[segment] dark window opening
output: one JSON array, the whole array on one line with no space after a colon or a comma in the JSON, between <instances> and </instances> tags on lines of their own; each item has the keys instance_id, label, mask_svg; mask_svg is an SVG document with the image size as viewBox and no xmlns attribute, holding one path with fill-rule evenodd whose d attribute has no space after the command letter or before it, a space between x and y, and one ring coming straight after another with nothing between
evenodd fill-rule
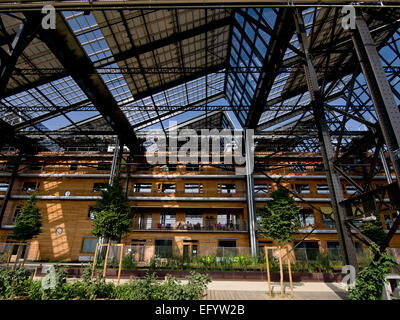
<instances>
[{"instance_id":1,"label":"dark window opening","mask_svg":"<svg viewBox=\"0 0 400 320\"><path fill-rule=\"evenodd\" d=\"M307 227L311 226L311 227L315 225L314 213L312 209L300 209L299 212L299 219L301 227Z\"/></svg>"},{"instance_id":2,"label":"dark window opening","mask_svg":"<svg viewBox=\"0 0 400 320\"><path fill-rule=\"evenodd\" d=\"M321 172L325 171L324 166L323 164L317 164L313 166L315 172Z\"/></svg>"},{"instance_id":3,"label":"dark window opening","mask_svg":"<svg viewBox=\"0 0 400 320\"><path fill-rule=\"evenodd\" d=\"M186 171L190 172L199 171L200 169L199 164L187 164L186 167Z\"/></svg>"},{"instance_id":4,"label":"dark window opening","mask_svg":"<svg viewBox=\"0 0 400 320\"><path fill-rule=\"evenodd\" d=\"M44 168L45 164L44 163L40 163L40 162L38 163L31 163L29 167L30 170L42 170Z\"/></svg>"},{"instance_id":5,"label":"dark window opening","mask_svg":"<svg viewBox=\"0 0 400 320\"><path fill-rule=\"evenodd\" d=\"M72 171L76 171L78 168L78 163L71 163L70 166L70 170Z\"/></svg>"},{"instance_id":6,"label":"dark window opening","mask_svg":"<svg viewBox=\"0 0 400 320\"><path fill-rule=\"evenodd\" d=\"M172 256L172 240L155 240L155 258L171 258Z\"/></svg>"},{"instance_id":7,"label":"dark window opening","mask_svg":"<svg viewBox=\"0 0 400 320\"><path fill-rule=\"evenodd\" d=\"M23 186L22 191L27 192L32 192L38 189L39 187L39 183L37 182L24 182Z\"/></svg>"},{"instance_id":8,"label":"dark window opening","mask_svg":"<svg viewBox=\"0 0 400 320\"><path fill-rule=\"evenodd\" d=\"M88 216L89 219L92 220L95 218L94 215L94 207L89 207Z\"/></svg>"},{"instance_id":9,"label":"dark window opening","mask_svg":"<svg viewBox=\"0 0 400 320\"><path fill-rule=\"evenodd\" d=\"M299 244L299 242L293 242L296 247L294 250L295 254L297 260L302 261L316 261L320 255L319 250L319 246L317 242L308 242L304 241Z\"/></svg>"},{"instance_id":10,"label":"dark window opening","mask_svg":"<svg viewBox=\"0 0 400 320\"><path fill-rule=\"evenodd\" d=\"M110 171L111 169L111 163L99 162L97 166L97 170L102 171Z\"/></svg>"},{"instance_id":11,"label":"dark window opening","mask_svg":"<svg viewBox=\"0 0 400 320\"><path fill-rule=\"evenodd\" d=\"M232 257L237 255L236 240L219 240L218 244L217 255L219 257Z\"/></svg>"},{"instance_id":12,"label":"dark window opening","mask_svg":"<svg viewBox=\"0 0 400 320\"><path fill-rule=\"evenodd\" d=\"M236 188L235 184L218 184L218 193L227 194L232 194L236 193Z\"/></svg>"},{"instance_id":13,"label":"dark window opening","mask_svg":"<svg viewBox=\"0 0 400 320\"><path fill-rule=\"evenodd\" d=\"M296 193L299 194L310 194L310 188L308 184L295 184L295 188L294 188Z\"/></svg>"},{"instance_id":14,"label":"dark window opening","mask_svg":"<svg viewBox=\"0 0 400 320\"><path fill-rule=\"evenodd\" d=\"M106 191L107 189L108 184L106 183L94 183L93 192L97 192Z\"/></svg>"}]
</instances>

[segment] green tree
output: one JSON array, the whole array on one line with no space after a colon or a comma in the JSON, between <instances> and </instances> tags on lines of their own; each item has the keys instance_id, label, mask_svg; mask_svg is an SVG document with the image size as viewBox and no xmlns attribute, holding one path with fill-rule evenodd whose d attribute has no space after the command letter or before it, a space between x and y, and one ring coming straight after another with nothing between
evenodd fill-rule
<instances>
[{"instance_id":1,"label":"green tree","mask_svg":"<svg viewBox=\"0 0 400 320\"><path fill-rule=\"evenodd\" d=\"M294 200L289 194L289 191L281 186L279 186L277 190L272 193L272 200L268 200L264 208L259 210L258 213L261 218L259 231L263 232L262 236L276 240L280 245L284 245L292 240L292 234L297 231L299 224L298 216L299 208L295 205Z\"/></svg>"},{"instance_id":2,"label":"green tree","mask_svg":"<svg viewBox=\"0 0 400 320\"><path fill-rule=\"evenodd\" d=\"M360 231L366 236L379 246L381 246L383 243L386 237L382 226L381 221L378 217L376 220L368 221L363 222L360 227Z\"/></svg>"},{"instance_id":3,"label":"green tree","mask_svg":"<svg viewBox=\"0 0 400 320\"><path fill-rule=\"evenodd\" d=\"M27 202L22 208L16 220L16 223L13 232L13 238L17 240L24 241L30 240L41 232L42 223L41 222L41 218L39 210L36 206L35 194L33 194Z\"/></svg>"},{"instance_id":4,"label":"green tree","mask_svg":"<svg viewBox=\"0 0 400 320\"><path fill-rule=\"evenodd\" d=\"M110 241L116 241L120 242L123 237L130 231L132 221L133 213L129 206L128 199L123 190L121 185L119 176L116 176L113 181L112 185L107 186L106 190L102 191L101 198L97 203L94 209L94 217L92 233L95 236L104 238Z\"/></svg>"}]
</instances>

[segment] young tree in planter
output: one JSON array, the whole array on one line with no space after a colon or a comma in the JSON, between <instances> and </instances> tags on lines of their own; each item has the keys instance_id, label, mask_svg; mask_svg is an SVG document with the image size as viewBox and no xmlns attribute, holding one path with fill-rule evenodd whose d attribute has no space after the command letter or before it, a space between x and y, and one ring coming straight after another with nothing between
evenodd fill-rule
<instances>
[{"instance_id":1,"label":"young tree in planter","mask_svg":"<svg viewBox=\"0 0 400 320\"><path fill-rule=\"evenodd\" d=\"M283 294L283 272L281 254L282 256L282 251L281 246L285 246L288 242L292 241L292 234L297 231L299 224L298 216L299 212L299 208L295 205L294 200L289 194L288 190L279 185L278 189L272 193L272 200L268 200L264 208L258 211L261 218L259 231L264 232L260 234L267 238L272 238L278 243L279 251L280 277L282 296ZM288 261L289 277L292 293L293 296L293 290L291 276L290 261Z\"/></svg>"},{"instance_id":2,"label":"young tree in planter","mask_svg":"<svg viewBox=\"0 0 400 320\"><path fill-rule=\"evenodd\" d=\"M257 210L261 218L259 231L264 232L260 234L267 238L272 238L280 245L285 245L292 240L292 234L297 231L299 224L298 216L299 212L299 208L295 205L294 200L289 194L289 191L281 186L279 186L277 190L272 193L272 200L268 201L263 209Z\"/></svg>"},{"instance_id":3,"label":"young tree in planter","mask_svg":"<svg viewBox=\"0 0 400 320\"><path fill-rule=\"evenodd\" d=\"M116 176L113 181L112 185L108 185L106 190L102 191L101 198L97 203L94 209L94 216L92 234L98 237L103 237L109 241L107 242L114 241L121 242L121 239L130 231L133 215L129 205L128 199L122 188L119 176Z\"/></svg>"},{"instance_id":4,"label":"young tree in planter","mask_svg":"<svg viewBox=\"0 0 400 320\"><path fill-rule=\"evenodd\" d=\"M35 236L39 234L42 226L40 213L38 208L36 207L36 203L35 194L33 194L27 202L21 209L20 213L18 214L12 236L13 238L22 242L29 241ZM18 252L20 249L18 246Z\"/></svg>"}]
</instances>

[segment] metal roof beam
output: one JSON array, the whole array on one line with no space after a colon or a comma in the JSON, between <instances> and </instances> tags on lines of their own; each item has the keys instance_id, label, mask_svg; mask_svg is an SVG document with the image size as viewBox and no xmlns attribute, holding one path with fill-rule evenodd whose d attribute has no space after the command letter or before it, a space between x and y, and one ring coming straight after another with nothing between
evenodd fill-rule
<instances>
[{"instance_id":1,"label":"metal roof beam","mask_svg":"<svg viewBox=\"0 0 400 320\"><path fill-rule=\"evenodd\" d=\"M275 37L271 39L266 56L263 62L262 70L252 101L252 107L249 112L245 124L245 128L256 128L256 127L265 108L267 98L277 75L285 53L295 30L291 9L285 8L280 9L274 29Z\"/></svg>"},{"instance_id":2,"label":"metal roof beam","mask_svg":"<svg viewBox=\"0 0 400 320\"><path fill-rule=\"evenodd\" d=\"M140 46L136 46L121 52L116 53L111 57L100 60L94 63L94 66L97 68L103 67L109 65L113 63L122 61L139 55L144 54L169 45L180 42L184 40L188 39L207 32L213 30L229 25L233 22L233 16L228 16L219 20L212 21L208 23L195 28L175 33L167 37L157 40L155 40Z\"/></svg>"},{"instance_id":3,"label":"metal roof beam","mask_svg":"<svg viewBox=\"0 0 400 320\"><path fill-rule=\"evenodd\" d=\"M143 149L132 128L128 120L119 107L117 103L101 77L94 70L93 64L61 15L57 13L56 22L57 30L43 30L40 34L40 38L49 48L66 70L70 72L71 76L101 114L128 148L133 152L137 153L143 151ZM25 14L29 16L30 12Z\"/></svg>"}]
</instances>

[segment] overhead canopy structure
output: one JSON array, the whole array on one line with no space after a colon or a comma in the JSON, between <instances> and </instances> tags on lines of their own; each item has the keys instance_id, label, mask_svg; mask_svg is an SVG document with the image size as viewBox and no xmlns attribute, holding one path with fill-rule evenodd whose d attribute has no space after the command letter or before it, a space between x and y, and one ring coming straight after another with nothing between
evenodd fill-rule
<instances>
[{"instance_id":1,"label":"overhead canopy structure","mask_svg":"<svg viewBox=\"0 0 400 320\"><path fill-rule=\"evenodd\" d=\"M78 11L66 11L72 7L68 1L53 1L57 11L56 30L40 28L41 13L36 11L37 2L25 1L18 5L14 3L15 12L1 12L0 34L2 69L6 64L8 69L2 72L0 108L3 130L8 132L7 138L2 140L2 151L18 149L27 151L50 150L105 151L117 135L134 153L143 150L136 133L156 125L165 130L167 118L188 121L191 117L209 116L212 111L231 111L243 128L254 128L260 135L265 130L264 138L257 143L260 151L318 151L319 147L303 65L304 59L296 34L291 6L275 7L278 2L271 2L272 7L266 8L266 0L257 8L237 8L234 3L228 7L151 8L124 9L118 1L91 1L93 11L85 9L86 1L76 4ZM301 7L319 82L323 88L323 99L327 109L326 117L334 143L342 150L367 134L377 123L377 117L355 53L350 30L344 30L341 25L341 7L335 6ZM398 87L399 55L398 46L400 9L371 6L363 9L363 14L380 52L382 61L396 99L400 98ZM13 58L16 62L10 70L10 62ZM213 106L212 102L217 100L222 103ZM127 6L136 4L128 1Z\"/></svg>"}]
</instances>

